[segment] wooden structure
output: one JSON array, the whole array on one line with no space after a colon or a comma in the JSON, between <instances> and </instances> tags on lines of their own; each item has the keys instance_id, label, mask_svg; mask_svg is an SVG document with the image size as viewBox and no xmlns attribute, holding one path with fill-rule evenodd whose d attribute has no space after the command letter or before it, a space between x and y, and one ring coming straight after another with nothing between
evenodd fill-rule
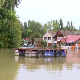
<instances>
[{"instance_id":1,"label":"wooden structure","mask_svg":"<svg viewBox=\"0 0 80 80\"><path fill-rule=\"evenodd\" d=\"M21 48L16 48L14 52L15 52L15 55L23 55L29 57L55 57L66 56L67 52L67 50L65 49L47 49L33 48L29 48L23 47Z\"/></svg>"}]
</instances>

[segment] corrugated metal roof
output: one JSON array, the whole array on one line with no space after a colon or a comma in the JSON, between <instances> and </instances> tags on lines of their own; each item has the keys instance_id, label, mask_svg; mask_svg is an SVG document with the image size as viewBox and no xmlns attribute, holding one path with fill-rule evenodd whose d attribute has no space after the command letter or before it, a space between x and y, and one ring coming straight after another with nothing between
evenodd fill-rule
<instances>
[{"instance_id":1,"label":"corrugated metal roof","mask_svg":"<svg viewBox=\"0 0 80 80\"><path fill-rule=\"evenodd\" d=\"M80 39L80 35L70 35L65 38L67 39L64 38L60 40L63 42L67 41L66 42L66 43L70 43L75 42Z\"/></svg>"}]
</instances>

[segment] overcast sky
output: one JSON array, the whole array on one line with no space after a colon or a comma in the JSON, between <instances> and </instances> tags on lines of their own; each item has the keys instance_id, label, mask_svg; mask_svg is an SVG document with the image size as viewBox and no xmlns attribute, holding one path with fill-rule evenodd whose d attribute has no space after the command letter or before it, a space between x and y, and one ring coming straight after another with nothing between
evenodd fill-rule
<instances>
[{"instance_id":1,"label":"overcast sky","mask_svg":"<svg viewBox=\"0 0 80 80\"><path fill-rule=\"evenodd\" d=\"M74 26L75 26L75 28L79 29L80 21L80 0L22 0L22 1L16 10L18 15L20 18L21 22L26 22L24 21L28 22L26 21L31 20L38 21L43 24L46 23L48 23L46 22L54 19L55 21L57 18L58 22L60 18L62 18L64 26L66 26L67 22L68 21L72 21Z\"/></svg>"}]
</instances>

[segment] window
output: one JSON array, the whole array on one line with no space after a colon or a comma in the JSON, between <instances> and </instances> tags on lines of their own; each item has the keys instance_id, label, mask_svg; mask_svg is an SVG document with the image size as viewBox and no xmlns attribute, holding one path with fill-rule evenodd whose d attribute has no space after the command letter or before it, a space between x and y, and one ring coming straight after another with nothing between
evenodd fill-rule
<instances>
[{"instance_id":1,"label":"window","mask_svg":"<svg viewBox=\"0 0 80 80\"><path fill-rule=\"evenodd\" d=\"M66 46L75 46L75 43L66 43Z\"/></svg>"},{"instance_id":2,"label":"window","mask_svg":"<svg viewBox=\"0 0 80 80\"><path fill-rule=\"evenodd\" d=\"M44 37L44 40L47 40L47 37Z\"/></svg>"},{"instance_id":3,"label":"window","mask_svg":"<svg viewBox=\"0 0 80 80\"><path fill-rule=\"evenodd\" d=\"M51 37L48 37L48 40L51 40Z\"/></svg>"},{"instance_id":4,"label":"window","mask_svg":"<svg viewBox=\"0 0 80 80\"><path fill-rule=\"evenodd\" d=\"M71 43L71 46L75 46L75 43Z\"/></svg>"}]
</instances>

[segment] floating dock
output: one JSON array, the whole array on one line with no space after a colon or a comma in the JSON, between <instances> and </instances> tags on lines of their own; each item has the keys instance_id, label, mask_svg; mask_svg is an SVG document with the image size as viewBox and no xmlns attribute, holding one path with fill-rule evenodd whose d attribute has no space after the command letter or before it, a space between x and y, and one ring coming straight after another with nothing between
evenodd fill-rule
<instances>
[{"instance_id":1,"label":"floating dock","mask_svg":"<svg viewBox=\"0 0 80 80\"><path fill-rule=\"evenodd\" d=\"M66 57L67 51L67 49L42 49L38 48L40 49L36 48L31 48L27 47L29 48L23 47L19 48L16 48L14 52L16 53L14 54L20 56L33 57L39 57L37 58L42 57Z\"/></svg>"}]
</instances>

